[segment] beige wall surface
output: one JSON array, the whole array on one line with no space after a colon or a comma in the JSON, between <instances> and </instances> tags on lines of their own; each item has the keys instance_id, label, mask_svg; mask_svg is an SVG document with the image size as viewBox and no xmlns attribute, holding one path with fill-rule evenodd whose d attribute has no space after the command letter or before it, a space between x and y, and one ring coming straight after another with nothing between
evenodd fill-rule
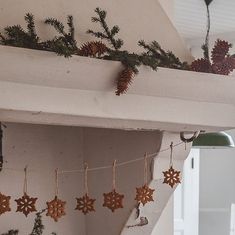
<instances>
[{"instance_id":1,"label":"beige wall surface","mask_svg":"<svg viewBox=\"0 0 235 235\"><path fill-rule=\"evenodd\" d=\"M99 30L100 27L91 22L91 17L94 16L94 9L97 7L107 10L108 14L107 19L108 24L113 25L118 24L121 29L119 36L124 40L125 44L124 48L129 50L138 51L143 51L137 46L137 42L142 39L149 41L157 40L165 49L171 50L184 60L191 60L192 58L190 53L171 22L157 0L151 0L144 2L141 0L131 0L127 1L117 0L99 0L95 1L91 0L69 0L71 1L59 0L55 1L49 0L43 0L39 1L31 0L23 0L19 1L11 0L0 0L0 29L7 25L18 24L25 25L24 20L25 13L30 12L34 14L36 18L36 24L38 27L38 32L41 37L45 39L51 38L56 32L48 26L44 25L43 20L47 17L54 17L64 22L65 22L67 14L73 15L76 28L76 38L79 44L94 38L86 34L87 29Z\"/></svg>"},{"instance_id":2,"label":"beige wall surface","mask_svg":"<svg viewBox=\"0 0 235 235\"><path fill-rule=\"evenodd\" d=\"M7 128L4 131L3 147L4 155L6 161L5 168L22 169L22 171L3 170L0 175L0 191L3 193L12 197L11 204L12 211L1 216L0 219L0 234L10 229L20 229L20 235L25 235L31 232L32 227L35 216L31 214L26 218L22 213L16 212L16 204L14 200L22 196L24 174L23 169L26 164L29 166L28 185L28 194L33 197L38 197L37 208L39 210L46 208L46 201L53 200L55 190L54 183L55 182L54 175L55 168L64 169L68 169L79 168L83 162L82 135L82 130L78 128L51 126L16 124L7 124ZM51 232L58 232L58 235L76 235L79 228L79 234L85 234L85 229L84 218L81 214L74 210L76 202L74 198L82 192L82 177L78 174L73 175L64 175L59 177L59 197L63 200L67 200L66 210L68 214L56 223L49 217L43 217L43 222L46 227L45 234L51 234Z\"/></svg>"},{"instance_id":3,"label":"beige wall surface","mask_svg":"<svg viewBox=\"0 0 235 235\"><path fill-rule=\"evenodd\" d=\"M46 207L45 202L54 198L54 172L55 168L67 170L81 169L83 161L87 161L90 167L97 167L111 164L115 158L120 162L137 158L142 157L145 152L155 152L159 149L161 141L161 132L128 131L88 128L54 126L21 124L13 124L7 123L7 127L4 131L4 144L5 168L22 169L21 171L5 170L1 171L0 184L0 191L5 194L12 196L11 206L13 210L1 216L0 221L0 233L6 232L8 229L15 228L20 230L20 235L25 235L31 232L34 216L33 214L25 218L24 215L15 212L16 206L14 199L22 196L24 171L23 170L26 164L29 166L28 188L29 196L38 197L38 201L37 206L38 210L42 209ZM130 165L117 168L117 190L121 193L125 194L124 209L117 210L114 214L106 208L102 207L103 200L102 193L111 191L112 183L111 169L99 171L95 171L89 174L89 181L90 195L97 199L96 204L96 212L86 216L74 210L76 204L75 197L79 197L83 192L83 177L81 173L74 173L64 174L59 176L59 197L67 201L66 210L67 215L55 223L51 218L43 216L43 221L46 227L45 234L49 234L56 231L58 235L118 235L126 221L134 205L135 187L140 186L143 182L143 164L142 161Z\"/></svg>"}]
</instances>

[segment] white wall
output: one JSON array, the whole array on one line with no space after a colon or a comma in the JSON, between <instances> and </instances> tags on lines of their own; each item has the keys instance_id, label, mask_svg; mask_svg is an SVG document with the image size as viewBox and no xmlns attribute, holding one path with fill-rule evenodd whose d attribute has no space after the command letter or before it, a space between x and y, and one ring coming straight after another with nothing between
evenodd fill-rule
<instances>
[{"instance_id":1,"label":"white wall","mask_svg":"<svg viewBox=\"0 0 235 235\"><path fill-rule=\"evenodd\" d=\"M7 123L7 127L4 131L4 155L7 162L4 167L22 169L22 171L15 171L5 170L0 173L0 188L1 192L12 196L12 211L1 216L0 221L0 233L6 232L8 229L15 228L20 229L20 235L29 234L33 223L34 215L29 215L27 219L21 214L15 212L16 206L14 199L22 196L23 179L23 169L27 163L30 169L29 182L29 193L31 196L38 197L38 209L42 209L46 207L44 203L54 197L54 171L56 167L63 169L77 169L82 168L82 161L87 161L91 167L102 166L112 164L113 160L123 161L141 157L146 152L155 152L160 148L161 138L161 132L127 131L104 129L69 127L40 125L18 124L11 124ZM102 193L111 191L111 170L106 170L94 172L89 175L90 189L90 195L97 199L96 204L96 212L91 214L86 217L74 210L76 204L75 197L80 196L83 192L83 178L81 173L68 174L60 176L60 198L67 201L66 216L61 219L56 223L48 217L43 218L46 229L45 234L49 234L56 231L58 235L95 235L99 234L106 235L118 235L134 205L135 187L141 185L143 181L143 166L141 161L130 166L124 166L119 168L117 172L118 178L117 182L119 192L125 194L124 209L120 209L114 214L107 209L102 207L103 200Z\"/></svg>"},{"instance_id":2,"label":"white wall","mask_svg":"<svg viewBox=\"0 0 235 235\"><path fill-rule=\"evenodd\" d=\"M216 235L229 235L230 231L230 213L231 203L235 203L235 189L234 185L235 179L235 173L234 169L235 163L235 149L218 149L214 150L212 149L210 150L201 150L200 159L200 214L199 231L199 235L207 235L211 234ZM229 132L235 140L235 130Z\"/></svg>"},{"instance_id":3,"label":"white wall","mask_svg":"<svg viewBox=\"0 0 235 235\"><path fill-rule=\"evenodd\" d=\"M174 219L173 206L174 206L173 199L173 194L172 196L168 202L160 217L156 227L154 229L151 235L157 235L161 234L168 235L173 235L174 233L174 222L173 224Z\"/></svg>"}]
</instances>

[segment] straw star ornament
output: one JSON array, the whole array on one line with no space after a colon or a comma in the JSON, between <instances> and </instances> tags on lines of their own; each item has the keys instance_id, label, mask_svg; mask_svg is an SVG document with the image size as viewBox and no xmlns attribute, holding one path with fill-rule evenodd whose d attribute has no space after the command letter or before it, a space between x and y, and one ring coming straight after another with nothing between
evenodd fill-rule
<instances>
[{"instance_id":1,"label":"straw star ornament","mask_svg":"<svg viewBox=\"0 0 235 235\"><path fill-rule=\"evenodd\" d=\"M123 208L123 203L124 195L117 192L116 191L116 159L113 164L112 170L113 184L112 191L108 193L104 193L103 196L104 196L104 200L103 207L107 207L108 208L113 212L115 212L116 209Z\"/></svg>"},{"instance_id":2,"label":"straw star ornament","mask_svg":"<svg viewBox=\"0 0 235 235\"><path fill-rule=\"evenodd\" d=\"M169 169L169 170L163 172L164 176L164 180L163 183L169 184L172 188L175 187L173 186L179 183L181 183L180 180L180 171L176 171L172 166Z\"/></svg>"},{"instance_id":3,"label":"straw star ornament","mask_svg":"<svg viewBox=\"0 0 235 235\"><path fill-rule=\"evenodd\" d=\"M11 211L10 206L10 201L11 197L9 196L3 195L5 194L0 193L0 215L5 214L3 213Z\"/></svg>"},{"instance_id":4,"label":"straw star ornament","mask_svg":"<svg viewBox=\"0 0 235 235\"><path fill-rule=\"evenodd\" d=\"M163 172L164 178L163 184L167 184L172 188L179 183L181 183L180 178L180 174L181 172L174 169L173 166L173 143L171 143L170 147L171 151L170 158L170 166L168 170Z\"/></svg>"},{"instance_id":5,"label":"straw star ornament","mask_svg":"<svg viewBox=\"0 0 235 235\"><path fill-rule=\"evenodd\" d=\"M58 167L55 171L55 198L47 203L47 212L46 216L49 216L54 219L55 222L58 222L58 219L65 215L66 215L65 210L65 208L66 202L59 199L58 196Z\"/></svg>"},{"instance_id":6,"label":"straw star ornament","mask_svg":"<svg viewBox=\"0 0 235 235\"><path fill-rule=\"evenodd\" d=\"M55 222L58 222L58 219L65 215L65 206L66 202L61 200L56 196L55 197L52 201L48 202L47 203L47 214L45 215L49 216L54 219Z\"/></svg>"},{"instance_id":7,"label":"straw star ornament","mask_svg":"<svg viewBox=\"0 0 235 235\"><path fill-rule=\"evenodd\" d=\"M88 182L88 165L89 164L85 163L84 178L84 184L85 192L84 196L80 197L81 198L76 198L77 202L77 205L75 209L76 210L82 211L82 213L86 215L86 214L90 212L94 212L95 211L94 204L96 200L89 197Z\"/></svg>"},{"instance_id":8,"label":"straw star ornament","mask_svg":"<svg viewBox=\"0 0 235 235\"><path fill-rule=\"evenodd\" d=\"M36 205L37 198L30 197L27 193L27 165L24 169L25 176L23 190L23 195L22 197L15 200L17 204L17 208L16 212L21 212L27 217L29 213L38 211L36 209Z\"/></svg>"},{"instance_id":9,"label":"straw star ornament","mask_svg":"<svg viewBox=\"0 0 235 235\"><path fill-rule=\"evenodd\" d=\"M147 154L145 154L144 161L144 185L142 187L136 188L136 195L135 199L138 203L142 203L144 205L149 202L154 201L153 196L153 192L154 194L155 189L151 189L147 184L148 184L148 177L147 173L148 173Z\"/></svg>"}]
</instances>

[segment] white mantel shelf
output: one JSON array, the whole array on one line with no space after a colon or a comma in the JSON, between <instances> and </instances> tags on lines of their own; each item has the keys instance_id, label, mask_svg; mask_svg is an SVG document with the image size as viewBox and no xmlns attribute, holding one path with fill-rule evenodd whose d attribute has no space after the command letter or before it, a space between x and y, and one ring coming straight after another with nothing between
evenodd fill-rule
<instances>
[{"instance_id":1,"label":"white mantel shelf","mask_svg":"<svg viewBox=\"0 0 235 235\"><path fill-rule=\"evenodd\" d=\"M140 129L176 131L193 131L198 130L215 131L235 128L235 81L233 77L160 68L155 72L145 67L140 67L140 73L135 79L127 94L119 97L115 95L115 79L122 66L120 62L107 61L76 56L69 59L57 56L53 53L12 47L0 46L0 121L68 125L111 128L126 129Z\"/></svg>"}]
</instances>

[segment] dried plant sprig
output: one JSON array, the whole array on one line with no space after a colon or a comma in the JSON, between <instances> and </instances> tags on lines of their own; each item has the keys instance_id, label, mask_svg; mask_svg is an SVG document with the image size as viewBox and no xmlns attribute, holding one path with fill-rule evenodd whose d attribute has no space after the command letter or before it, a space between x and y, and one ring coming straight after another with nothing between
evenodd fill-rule
<instances>
[{"instance_id":1,"label":"dried plant sprig","mask_svg":"<svg viewBox=\"0 0 235 235\"><path fill-rule=\"evenodd\" d=\"M106 39L111 45L115 50L119 50L122 46L123 44L123 40L119 38L117 40L115 37L118 33L120 30L119 26L116 25L114 26L110 29L106 22L106 20L107 12L97 7L95 10L95 12L97 15L97 17L92 17L92 22L97 23L99 23L103 29L103 32L96 32L92 30L88 30L87 33L92 35L98 38L102 39Z\"/></svg>"},{"instance_id":2,"label":"dried plant sprig","mask_svg":"<svg viewBox=\"0 0 235 235\"><path fill-rule=\"evenodd\" d=\"M68 32L69 33L65 32L65 28L62 22L54 18L47 18L44 23L53 26L57 32L58 32L59 36L55 36L53 39L46 42L47 47L58 54L58 55L62 55L65 57L71 57L72 55L77 53L78 49L77 45L77 41L75 39L75 30L73 21L73 17L69 14L67 17L67 24L69 29Z\"/></svg>"}]
</instances>

